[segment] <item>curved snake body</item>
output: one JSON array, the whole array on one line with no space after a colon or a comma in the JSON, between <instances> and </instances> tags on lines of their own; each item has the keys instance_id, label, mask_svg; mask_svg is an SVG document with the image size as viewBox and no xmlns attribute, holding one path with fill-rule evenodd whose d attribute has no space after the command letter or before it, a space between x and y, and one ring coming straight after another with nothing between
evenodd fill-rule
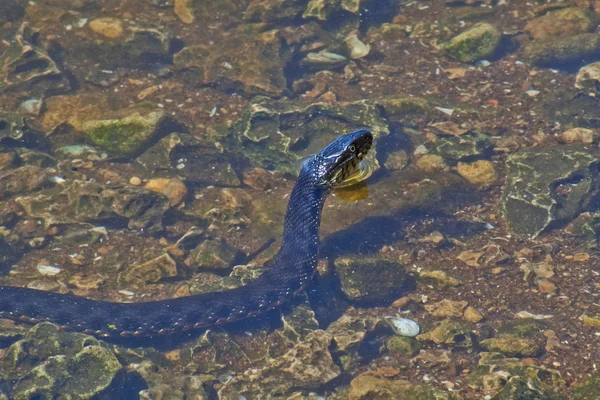
<instances>
[{"instance_id":1,"label":"curved snake body","mask_svg":"<svg viewBox=\"0 0 600 400\"><path fill-rule=\"evenodd\" d=\"M318 259L320 218L323 205L332 188L354 172L373 142L370 131L360 130L340 137L324 149L305 162L290 196L284 224L282 244L272 266L252 283L232 290L195 295L165 300L133 303L117 303L93 300L68 294L62 294L18 287L0 286L0 316L30 322L50 321L70 330L80 331L100 337L121 336L150 336L183 331L232 322L257 315L277 307L302 292L312 278Z\"/></svg>"}]
</instances>

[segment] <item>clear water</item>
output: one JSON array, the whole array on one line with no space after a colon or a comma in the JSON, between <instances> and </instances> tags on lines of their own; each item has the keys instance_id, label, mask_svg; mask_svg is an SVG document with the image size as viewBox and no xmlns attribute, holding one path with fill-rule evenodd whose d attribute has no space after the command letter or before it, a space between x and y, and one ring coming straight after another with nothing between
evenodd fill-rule
<instances>
[{"instance_id":1,"label":"clear water","mask_svg":"<svg viewBox=\"0 0 600 400\"><path fill-rule=\"evenodd\" d=\"M116 302L151 301L232 288L253 280L277 253L287 201L300 163L341 134L366 127L374 132L375 146L364 166L364 180L335 191L325 205L321 227L321 258L315 278L302 296L263 316L220 327L152 339L94 339L48 326L2 320L2 391L6 398L233 399L595 398L600 322L597 233L599 116L596 97L600 40L597 34L598 1L559 2L502 0L498 1L174 0L4 0L0 6L0 257L2 285L26 287ZM416 339L398 335L413 326L416 321L421 333Z\"/></svg>"}]
</instances>

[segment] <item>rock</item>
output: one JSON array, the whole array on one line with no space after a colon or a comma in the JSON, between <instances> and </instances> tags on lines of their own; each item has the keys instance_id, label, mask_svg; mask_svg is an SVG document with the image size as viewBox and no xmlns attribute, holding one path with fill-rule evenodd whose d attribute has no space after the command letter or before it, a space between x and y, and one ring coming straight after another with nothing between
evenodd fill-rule
<instances>
[{"instance_id":1,"label":"rock","mask_svg":"<svg viewBox=\"0 0 600 400\"><path fill-rule=\"evenodd\" d=\"M335 70L344 66L348 63L348 59L342 55L325 50L320 50L322 51L308 53L299 63L300 66L305 68L309 71L315 72L313 71Z\"/></svg>"},{"instance_id":2,"label":"rock","mask_svg":"<svg viewBox=\"0 0 600 400\"><path fill-rule=\"evenodd\" d=\"M164 369L156 365L149 360L145 360L138 364L133 364L132 367L135 372L140 375L143 380L147 385L147 389L142 390L139 394L141 399L163 399L182 400L186 399L203 400L208 400L208 396L204 390L202 381L200 376L180 375L175 375Z\"/></svg>"},{"instance_id":3,"label":"rock","mask_svg":"<svg viewBox=\"0 0 600 400\"><path fill-rule=\"evenodd\" d=\"M234 247L221 240L205 240L192 250L188 258L185 262L187 265L195 271L209 269L228 269L232 267L235 261L239 258L240 252Z\"/></svg>"},{"instance_id":4,"label":"rock","mask_svg":"<svg viewBox=\"0 0 600 400\"><path fill-rule=\"evenodd\" d=\"M457 167L457 171L461 176L474 185L480 188L484 189L489 187L496 183L497 176L496 175L496 171L493 163L487 160L478 160L471 163L458 162Z\"/></svg>"},{"instance_id":5,"label":"rock","mask_svg":"<svg viewBox=\"0 0 600 400\"><path fill-rule=\"evenodd\" d=\"M415 384L402 380L391 380L378 377L364 373L353 379L350 384L350 389L348 393L348 400L369 400L373 399L384 400L415 400L417 399L458 400L458 398L452 394L433 388L429 385L421 385Z\"/></svg>"},{"instance_id":6,"label":"rock","mask_svg":"<svg viewBox=\"0 0 600 400\"><path fill-rule=\"evenodd\" d=\"M480 262L482 261L482 257L485 256L483 252L474 251L470 250L467 250L460 253L456 258L471 267L478 268L482 266Z\"/></svg>"},{"instance_id":7,"label":"rock","mask_svg":"<svg viewBox=\"0 0 600 400\"><path fill-rule=\"evenodd\" d=\"M25 196L15 199L29 217L42 219L47 228L59 224L71 224L77 222L87 222L96 223L102 221L108 221L118 218L127 220L130 229L144 229L150 232L155 232L162 229L162 217L169 206L169 199L164 195L133 186L119 186L103 185L93 182L74 180L67 184L43 191L36 195Z\"/></svg>"},{"instance_id":8,"label":"rock","mask_svg":"<svg viewBox=\"0 0 600 400\"><path fill-rule=\"evenodd\" d=\"M482 340L480 343L482 347L488 351L501 353L507 356L532 357L539 355L544 349L533 339L507 334L500 334L493 338Z\"/></svg>"},{"instance_id":9,"label":"rock","mask_svg":"<svg viewBox=\"0 0 600 400\"><path fill-rule=\"evenodd\" d=\"M446 51L449 56L463 62L471 62L487 58L493 56L496 52L502 37L502 33L494 26L488 23L479 23L455 37L449 41L441 44L439 48Z\"/></svg>"},{"instance_id":10,"label":"rock","mask_svg":"<svg viewBox=\"0 0 600 400\"><path fill-rule=\"evenodd\" d=\"M144 187L146 189L161 193L169 198L171 207L173 207L183 202L188 193L185 183L176 178L171 179L163 178L155 178L148 180Z\"/></svg>"},{"instance_id":11,"label":"rock","mask_svg":"<svg viewBox=\"0 0 600 400\"><path fill-rule=\"evenodd\" d=\"M7 138L17 140L21 139L23 135L23 129L25 126L24 117L17 113L0 112L0 140Z\"/></svg>"},{"instance_id":12,"label":"rock","mask_svg":"<svg viewBox=\"0 0 600 400\"><path fill-rule=\"evenodd\" d=\"M206 188L198 192L191 204L182 211L187 215L197 218L199 217L208 220L215 227L221 227L226 230L236 226L247 226L250 222L249 216L253 207L252 198L244 189L220 188L213 187L211 188Z\"/></svg>"},{"instance_id":13,"label":"rock","mask_svg":"<svg viewBox=\"0 0 600 400\"><path fill-rule=\"evenodd\" d=\"M431 284L441 288L454 287L461 285L462 283L460 280L450 275L442 270L438 270L422 269L419 274L419 281L424 283Z\"/></svg>"},{"instance_id":14,"label":"rock","mask_svg":"<svg viewBox=\"0 0 600 400\"><path fill-rule=\"evenodd\" d=\"M529 43L523 48L523 57L532 64L538 66L558 66L583 60L591 60L596 59L600 49L600 35L593 33L586 33L567 37L557 37L541 40L536 40Z\"/></svg>"},{"instance_id":15,"label":"rock","mask_svg":"<svg viewBox=\"0 0 600 400\"><path fill-rule=\"evenodd\" d=\"M263 97L257 97L244 110L240 119L231 126L228 137L231 148L239 148L253 166L296 175L298 161L304 157L311 155L320 150L324 144L338 136L339 132L350 132L368 125L376 140L390 133L381 109L377 105L367 101L352 102L343 107L322 103L314 103L302 108L286 101L276 101ZM376 155L372 148L367 157L367 162L373 162L377 167ZM302 150L296 150L301 143Z\"/></svg>"},{"instance_id":16,"label":"rock","mask_svg":"<svg viewBox=\"0 0 600 400\"><path fill-rule=\"evenodd\" d=\"M16 195L33 192L43 188L48 182L48 176L46 170L36 166L30 165L26 165L16 169L9 170L4 172L0 172L0 201Z\"/></svg>"},{"instance_id":17,"label":"rock","mask_svg":"<svg viewBox=\"0 0 600 400\"><path fill-rule=\"evenodd\" d=\"M0 172L12 169L15 165L17 160L17 155L13 152L0 152Z\"/></svg>"},{"instance_id":18,"label":"rock","mask_svg":"<svg viewBox=\"0 0 600 400\"><path fill-rule=\"evenodd\" d=\"M177 276L178 274L176 263L167 252L159 257L138 265L132 266L129 270L125 272L127 280L134 281L140 281L146 283L157 283L167 278L171 278Z\"/></svg>"},{"instance_id":19,"label":"rock","mask_svg":"<svg viewBox=\"0 0 600 400\"><path fill-rule=\"evenodd\" d=\"M221 388L218 393L220 398L232 398L239 395L249 398L264 398L281 396L289 393L291 389L299 387L307 389L317 388L339 376L341 371L334 362L328 350L332 339L331 335L321 330L317 330L308 334L305 340L299 343L281 357L267 360L265 367L249 369L232 379Z\"/></svg>"},{"instance_id":20,"label":"rock","mask_svg":"<svg viewBox=\"0 0 600 400\"><path fill-rule=\"evenodd\" d=\"M461 317L465 309L469 304L465 301L454 301L445 299L437 303L429 304L425 304L425 310L435 317Z\"/></svg>"},{"instance_id":21,"label":"rock","mask_svg":"<svg viewBox=\"0 0 600 400\"><path fill-rule=\"evenodd\" d=\"M451 160L460 161L466 158L484 155L492 146L490 136L480 131L474 130L459 136L452 136L439 138L434 140L428 144L430 154L435 154Z\"/></svg>"},{"instance_id":22,"label":"rock","mask_svg":"<svg viewBox=\"0 0 600 400\"><path fill-rule=\"evenodd\" d=\"M359 59L364 57L368 55L370 51L370 45L364 43L360 40L356 34L354 34L349 36L345 39L345 43L348 48L350 54L350 58L354 60L355 59Z\"/></svg>"},{"instance_id":23,"label":"rock","mask_svg":"<svg viewBox=\"0 0 600 400\"><path fill-rule=\"evenodd\" d=\"M469 328L463 323L448 318L435 324L432 330L421 334L417 336L417 340L422 341L431 341L437 344L448 344L457 347L465 347L469 348L472 347L472 334Z\"/></svg>"},{"instance_id":24,"label":"rock","mask_svg":"<svg viewBox=\"0 0 600 400\"><path fill-rule=\"evenodd\" d=\"M326 332L332 336L334 342L334 346L331 350L332 354L340 360L343 371L351 371L360 366L362 358L359 349L366 336L374 331L383 324L379 318L371 316L351 308L344 315L334 322L327 328Z\"/></svg>"},{"instance_id":25,"label":"rock","mask_svg":"<svg viewBox=\"0 0 600 400\"><path fill-rule=\"evenodd\" d=\"M417 167L425 172L430 172L446 171L450 169L444 160L444 158L438 155L432 154L426 154L417 159L416 163L415 163Z\"/></svg>"},{"instance_id":26,"label":"rock","mask_svg":"<svg viewBox=\"0 0 600 400\"><path fill-rule=\"evenodd\" d=\"M94 32L104 37L111 39L116 39L120 38L123 34L123 24L121 20L114 18L98 18L90 21L89 26Z\"/></svg>"},{"instance_id":27,"label":"rock","mask_svg":"<svg viewBox=\"0 0 600 400\"><path fill-rule=\"evenodd\" d=\"M527 318L522 318L511 321L504 322L498 330L499 333L508 334L520 337L531 338L539 337L539 334L548 328L549 324L546 322L533 318L533 313Z\"/></svg>"},{"instance_id":28,"label":"rock","mask_svg":"<svg viewBox=\"0 0 600 400\"><path fill-rule=\"evenodd\" d=\"M600 316L592 316L584 315L583 318L583 322L585 326L598 327L600 327Z\"/></svg>"},{"instance_id":29,"label":"rock","mask_svg":"<svg viewBox=\"0 0 600 400\"><path fill-rule=\"evenodd\" d=\"M538 399L553 399L560 400L564 398L557 393L563 392L566 383L558 371L525 363L518 358L507 358L498 353L491 353L481 352L478 365L467 377L469 385L482 387L484 391L491 394L497 393L490 398L497 400Z\"/></svg>"},{"instance_id":30,"label":"rock","mask_svg":"<svg viewBox=\"0 0 600 400\"><path fill-rule=\"evenodd\" d=\"M0 91L27 91L29 96L40 97L51 91L55 93L70 89L69 82L54 60L50 57L45 49L36 45L33 37L37 35L27 23L23 23L8 46L0 53ZM1 4L0 10L4 7L4 3Z\"/></svg>"},{"instance_id":31,"label":"rock","mask_svg":"<svg viewBox=\"0 0 600 400\"><path fill-rule=\"evenodd\" d=\"M134 176L130 178L129 183L132 185L136 186L140 186L142 183L142 179L136 176Z\"/></svg>"},{"instance_id":32,"label":"rock","mask_svg":"<svg viewBox=\"0 0 600 400\"><path fill-rule=\"evenodd\" d=\"M592 32L596 26L593 13L589 10L577 7L572 7L550 12L543 16L534 19L528 22L524 29L535 39L545 39L553 37L565 37L583 33Z\"/></svg>"},{"instance_id":33,"label":"rock","mask_svg":"<svg viewBox=\"0 0 600 400\"><path fill-rule=\"evenodd\" d=\"M595 373L586 379L576 387L573 393L573 400L594 400L600 398L600 373Z\"/></svg>"},{"instance_id":34,"label":"rock","mask_svg":"<svg viewBox=\"0 0 600 400\"><path fill-rule=\"evenodd\" d=\"M563 397L555 394L552 390L547 390L542 385L537 382L539 384L535 384L522 377L516 376L510 378L504 387L491 398L491 400L532 399L555 399L559 400Z\"/></svg>"},{"instance_id":35,"label":"rock","mask_svg":"<svg viewBox=\"0 0 600 400\"><path fill-rule=\"evenodd\" d=\"M160 140L136 159L146 170L146 174L153 177L157 175L169 177L175 177L188 182L222 186L240 186L240 181L228 160L228 156L220 152L215 144L197 139L190 135L182 133L173 133Z\"/></svg>"},{"instance_id":36,"label":"rock","mask_svg":"<svg viewBox=\"0 0 600 400\"><path fill-rule=\"evenodd\" d=\"M417 114L426 115L433 114L434 110L434 105L428 100L424 98L414 97L388 97L377 100L377 104L381 105L385 109L387 116L404 116L408 114Z\"/></svg>"},{"instance_id":37,"label":"rock","mask_svg":"<svg viewBox=\"0 0 600 400\"><path fill-rule=\"evenodd\" d=\"M417 336L420 332L420 327L418 323L411 319L398 317L394 316L385 316L384 319L392 329L396 335L407 337L413 337Z\"/></svg>"},{"instance_id":38,"label":"rock","mask_svg":"<svg viewBox=\"0 0 600 400\"><path fill-rule=\"evenodd\" d=\"M11 345L7 352L10 358L4 358L0 366L0 370L5 378L15 382L12 393L15 399L45 398L60 397L78 399L91 399L98 395L110 386L118 372L122 370L121 365L114 354L92 337L78 333L60 332L57 326L47 323L43 323L33 327L22 339Z\"/></svg>"},{"instance_id":39,"label":"rock","mask_svg":"<svg viewBox=\"0 0 600 400\"><path fill-rule=\"evenodd\" d=\"M174 5L175 11L177 15L184 23L189 24L196 23L199 25L207 25L212 21L217 20L222 23L227 24L240 20L240 13L244 11L248 3L247 0L237 1L239 0L224 0L217 3L203 0L175 0Z\"/></svg>"},{"instance_id":40,"label":"rock","mask_svg":"<svg viewBox=\"0 0 600 400\"><path fill-rule=\"evenodd\" d=\"M244 20L250 21L271 22L282 22L294 20L302 14L305 6L302 1L294 0L252 0L245 11Z\"/></svg>"},{"instance_id":41,"label":"rock","mask_svg":"<svg viewBox=\"0 0 600 400\"><path fill-rule=\"evenodd\" d=\"M408 164L409 160L406 151L400 150L402 151L397 151L390 154L384 164L385 168L389 170L400 170L405 168Z\"/></svg>"},{"instance_id":42,"label":"rock","mask_svg":"<svg viewBox=\"0 0 600 400\"><path fill-rule=\"evenodd\" d=\"M569 221L585 210L588 204L596 198L599 190L597 178L594 171L600 161L596 156L581 148L566 145L558 148L544 150L534 149L526 150L510 155L507 160L506 190L502 199L501 208L511 231L521 235L536 237L552 223Z\"/></svg>"},{"instance_id":43,"label":"rock","mask_svg":"<svg viewBox=\"0 0 600 400\"><path fill-rule=\"evenodd\" d=\"M282 55L280 38L273 32L267 32L258 36L252 35L234 34L219 42L219 46L213 47L204 64L204 82L212 83L242 91L249 94L262 94L274 97L280 97L286 87L286 80L283 72L286 61Z\"/></svg>"},{"instance_id":44,"label":"rock","mask_svg":"<svg viewBox=\"0 0 600 400\"><path fill-rule=\"evenodd\" d=\"M0 5L0 24L4 24L8 22L15 23L22 19L25 14L25 10L24 5L20 4L18 0L4 0Z\"/></svg>"},{"instance_id":45,"label":"rock","mask_svg":"<svg viewBox=\"0 0 600 400\"><path fill-rule=\"evenodd\" d=\"M569 144L578 143L587 144L591 144L598 140L598 134L594 131L590 129L582 128L573 128L568 130L561 133L557 138L558 142Z\"/></svg>"},{"instance_id":46,"label":"rock","mask_svg":"<svg viewBox=\"0 0 600 400\"><path fill-rule=\"evenodd\" d=\"M419 342L413 338L400 336L393 336L386 341L386 347L391 354L397 354L408 357L413 357L419 353L421 347Z\"/></svg>"},{"instance_id":47,"label":"rock","mask_svg":"<svg viewBox=\"0 0 600 400\"><path fill-rule=\"evenodd\" d=\"M89 120L83 123L82 127L89 139L96 144L115 154L125 156L130 156L141 151L147 142L153 138L157 133L166 119L166 113L161 110L153 110L147 113L141 113L137 112L118 119L111 119Z\"/></svg>"},{"instance_id":48,"label":"rock","mask_svg":"<svg viewBox=\"0 0 600 400\"><path fill-rule=\"evenodd\" d=\"M467 307L464 312L463 317L465 320L471 322L476 323L480 322L483 318L483 316L478 310L473 307Z\"/></svg>"},{"instance_id":49,"label":"rock","mask_svg":"<svg viewBox=\"0 0 600 400\"><path fill-rule=\"evenodd\" d=\"M575 87L580 90L587 94L595 96L600 90L600 62L595 62L581 67L576 76Z\"/></svg>"},{"instance_id":50,"label":"rock","mask_svg":"<svg viewBox=\"0 0 600 400\"><path fill-rule=\"evenodd\" d=\"M341 283L341 290L349 299L357 301L384 301L399 294L407 278L403 265L397 262L382 260L375 258L339 258L334 261L335 268Z\"/></svg>"},{"instance_id":51,"label":"rock","mask_svg":"<svg viewBox=\"0 0 600 400\"><path fill-rule=\"evenodd\" d=\"M89 93L81 93L83 94L56 96L51 97L45 101L45 106L46 110L43 115L42 126L46 132L51 133L60 125L66 124L81 132L84 130L83 125L85 121L101 119L113 111L109 105L107 96L103 94Z\"/></svg>"},{"instance_id":52,"label":"rock","mask_svg":"<svg viewBox=\"0 0 600 400\"><path fill-rule=\"evenodd\" d=\"M80 35L80 40L70 43L69 50L65 55L65 64L70 65L80 65L77 60L84 59L89 62L76 72L81 80L98 75L99 71L137 68L145 70L154 69L155 73L160 74L169 73L168 69L161 73L160 69L166 64L171 63L172 51L179 48L169 31L152 28L140 27L135 24L128 24L126 28L122 27L122 32L119 37L113 38L96 33L91 29ZM118 20L114 18L101 19L111 21L103 23L100 27L106 35L119 35Z\"/></svg>"}]
</instances>

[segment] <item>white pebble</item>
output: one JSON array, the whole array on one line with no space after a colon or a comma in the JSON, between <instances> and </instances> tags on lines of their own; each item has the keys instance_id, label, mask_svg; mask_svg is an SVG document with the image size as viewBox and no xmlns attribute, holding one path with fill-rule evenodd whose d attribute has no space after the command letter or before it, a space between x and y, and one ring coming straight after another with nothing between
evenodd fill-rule
<instances>
[{"instance_id":1,"label":"white pebble","mask_svg":"<svg viewBox=\"0 0 600 400\"><path fill-rule=\"evenodd\" d=\"M386 322L390 325L392 329L397 335L409 337L413 337L418 335L420 331L420 326L414 321L410 319L390 316L385 316L384 318Z\"/></svg>"},{"instance_id":2,"label":"white pebble","mask_svg":"<svg viewBox=\"0 0 600 400\"><path fill-rule=\"evenodd\" d=\"M38 264L37 269L40 273L40 274L48 276L53 276L61 272L61 269L57 267L48 265L39 265Z\"/></svg>"}]
</instances>

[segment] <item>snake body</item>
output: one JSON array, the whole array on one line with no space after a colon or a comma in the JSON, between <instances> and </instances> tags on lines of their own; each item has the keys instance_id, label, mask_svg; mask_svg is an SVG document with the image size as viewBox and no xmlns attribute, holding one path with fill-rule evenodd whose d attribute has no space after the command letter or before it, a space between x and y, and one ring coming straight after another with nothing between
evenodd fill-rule
<instances>
[{"instance_id":1,"label":"snake body","mask_svg":"<svg viewBox=\"0 0 600 400\"><path fill-rule=\"evenodd\" d=\"M356 171L360 162L372 145L372 134L366 130L360 130L339 137L324 149L307 160L303 165L289 199L285 220L281 247L271 267L252 282L236 289L157 301L130 303L119 303L93 300L68 294L63 294L18 287L0 286L0 316L32 323L50 321L70 330L79 331L100 337L123 336L151 336L179 332L232 322L258 315L275 308L303 292L313 275L318 261L320 219L325 200L334 187Z\"/></svg>"}]
</instances>

